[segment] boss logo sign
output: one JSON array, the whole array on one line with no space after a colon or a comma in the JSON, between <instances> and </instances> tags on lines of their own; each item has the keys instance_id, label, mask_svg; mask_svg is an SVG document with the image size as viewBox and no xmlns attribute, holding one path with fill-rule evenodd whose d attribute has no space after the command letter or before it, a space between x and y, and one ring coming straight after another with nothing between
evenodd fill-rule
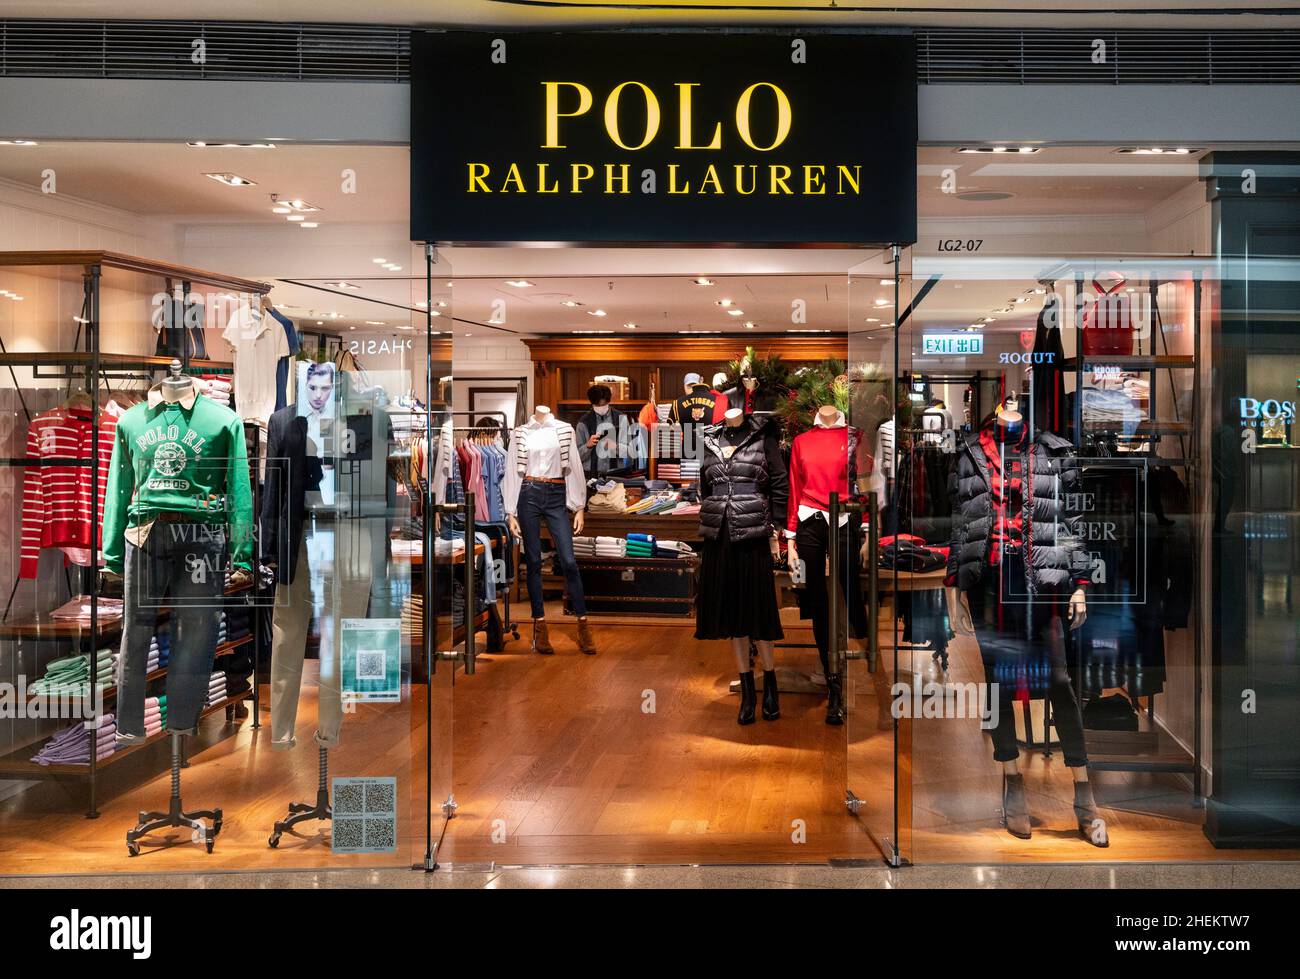
<instances>
[{"instance_id":1,"label":"boss logo sign","mask_svg":"<svg viewBox=\"0 0 1300 979\"><path fill-rule=\"evenodd\" d=\"M1293 422L1296 416L1296 403L1292 401L1282 401L1274 399L1261 400L1248 397L1239 398L1241 423L1243 427L1257 427L1262 423L1273 421Z\"/></svg>"},{"instance_id":2,"label":"boss logo sign","mask_svg":"<svg viewBox=\"0 0 1300 979\"><path fill-rule=\"evenodd\" d=\"M904 35L782 34L483 34L453 31L412 36L412 238L458 244L514 241L648 243L889 243L914 241L916 110L914 41ZM843 206L870 198L871 206Z\"/></svg>"}]
</instances>

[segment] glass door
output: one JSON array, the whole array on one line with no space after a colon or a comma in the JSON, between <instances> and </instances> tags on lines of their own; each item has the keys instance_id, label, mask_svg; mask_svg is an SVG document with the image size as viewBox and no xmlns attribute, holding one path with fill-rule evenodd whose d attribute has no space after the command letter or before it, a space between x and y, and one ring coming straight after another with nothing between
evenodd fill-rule
<instances>
[{"instance_id":1,"label":"glass door","mask_svg":"<svg viewBox=\"0 0 1300 979\"><path fill-rule=\"evenodd\" d=\"M847 378L852 478L847 517L847 547L838 555L832 576L844 582L835 599L849 598L831 618L843 675L847 733L846 807L892 866L907 861L910 850L910 717L896 715L892 690L908 672L894 624L900 609L899 595L909 599L916 581L893 560L892 537L902 532L900 494L907 492L906 472L899 468L908 446L907 402L898 382L908 351L899 341L899 324L911 307L911 280L906 271L907 252L889 248L850 268L848 287L848 359Z\"/></svg>"}]
</instances>

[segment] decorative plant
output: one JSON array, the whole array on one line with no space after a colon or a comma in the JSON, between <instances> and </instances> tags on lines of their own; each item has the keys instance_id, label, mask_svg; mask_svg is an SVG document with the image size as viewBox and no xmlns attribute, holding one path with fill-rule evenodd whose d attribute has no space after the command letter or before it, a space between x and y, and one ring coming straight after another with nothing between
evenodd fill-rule
<instances>
[{"instance_id":1,"label":"decorative plant","mask_svg":"<svg viewBox=\"0 0 1300 979\"><path fill-rule=\"evenodd\" d=\"M784 422L786 433L789 438L811 428L818 408L825 405L833 405L848 416L850 408L850 395L851 387L844 361L831 358L795 371L790 378L791 396L776 409Z\"/></svg>"},{"instance_id":2,"label":"decorative plant","mask_svg":"<svg viewBox=\"0 0 1300 979\"><path fill-rule=\"evenodd\" d=\"M778 354L760 356L752 346L747 346L743 356L727 363L724 368L727 378L723 390L740 387L743 376L754 376L758 381L761 388L783 396L789 392L791 371Z\"/></svg>"}]
</instances>

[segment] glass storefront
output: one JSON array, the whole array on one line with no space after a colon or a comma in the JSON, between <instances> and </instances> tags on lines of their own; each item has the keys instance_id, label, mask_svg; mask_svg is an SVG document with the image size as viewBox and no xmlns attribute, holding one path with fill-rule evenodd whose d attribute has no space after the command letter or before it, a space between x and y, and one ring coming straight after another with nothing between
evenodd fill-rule
<instances>
[{"instance_id":1,"label":"glass storefront","mask_svg":"<svg viewBox=\"0 0 1300 979\"><path fill-rule=\"evenodd\" d=\"M124 210L101 163L128 154L159 206L198 179L174 154L206 154L201 169L257 181L246 197L151 237L145 227L75 253L69 240L11 232L0 255L0 379L10 594L0 632L0 680L13 691L0 726L0 874L542 864L1113 861L1208 861L1250 853L1289 860L1297 837L1295 615L1300 276L1294 159L1240 149L1035 146L1016 153L921 147L917 243L860 249L432 248L406 240L406 151L356 148L396 191L358 203L330 190L348 150L278 146L261 165L254 149L61 144L61 180L86 179L85 200ZM175 727L181 805L202 827L169 818ZM145 812L165 823L125 841ZM12 229L33 202L6 200Z\"/></svg>"}]
</instances>

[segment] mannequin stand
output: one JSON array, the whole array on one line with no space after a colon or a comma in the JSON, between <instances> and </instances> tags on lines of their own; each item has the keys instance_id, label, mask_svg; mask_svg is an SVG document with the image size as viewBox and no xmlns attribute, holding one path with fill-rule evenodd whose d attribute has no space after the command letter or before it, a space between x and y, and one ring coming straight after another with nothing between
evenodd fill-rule
<instances>
[{"instance_id":1,"label":"mannequin stand","mask_svg":"<svg viewBox=\"0 0 1300 979\"><path fill-rule=\"evenodd\" d=\"M329 798L328 777L328 748L319 745L319 774L317 796L314 804L298 803L289 803L287 819L275 822L273 834L268 840L268 847L277 848L282 835L298 823L313 820L332 820L332 809Z\"/></svg>"},{"instance_id":2,"label":"mannequin stand","mask_svg":"<svg viewBox=\"0 0 1300 979\"><path fill-rule=\"evenodd\" d=\"M126 832L126 843L130 857L138 856L140 852L139 839L161 829L185 827L196 833L201 833L208 853L212 853L215 840L222 827L223 814L221 809L185 812L182 807L180 791L181 745L182 734L173 733L171 737L171 792L168 812L139 812L137 827ZM205 820L211 820L210 826Z\"/></svg>"}]
</instances>

